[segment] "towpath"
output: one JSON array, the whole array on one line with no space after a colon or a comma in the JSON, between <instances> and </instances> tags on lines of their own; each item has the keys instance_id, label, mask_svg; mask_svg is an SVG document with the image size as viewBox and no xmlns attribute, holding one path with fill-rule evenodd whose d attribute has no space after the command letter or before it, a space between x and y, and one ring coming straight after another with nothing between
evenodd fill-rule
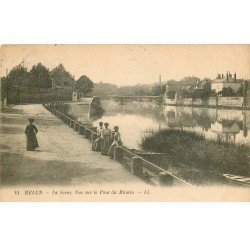
<instances>
[{"instance_id":1,"label":"towpath","mask_svg":"<svg viewBox=\"0 0 250 250\"><path fill-rule=\"evenodd\" d=\"M81 136L66 125L60 120L39 104L19 105L15 106L6 113L1 113L0 134L1 134L0 145L1 185L5 186L28 185L85 185L93 183L102 184L113 184L117 183L122 184L136 184L147 185L134 176L120 164L102 155L98 152L92 152L89 141ZM35 118L35 124L39 131L37 135L40 148L36 151L26 151L26 140L24 131L30 117Z\"/></svg>"}]
</instances>

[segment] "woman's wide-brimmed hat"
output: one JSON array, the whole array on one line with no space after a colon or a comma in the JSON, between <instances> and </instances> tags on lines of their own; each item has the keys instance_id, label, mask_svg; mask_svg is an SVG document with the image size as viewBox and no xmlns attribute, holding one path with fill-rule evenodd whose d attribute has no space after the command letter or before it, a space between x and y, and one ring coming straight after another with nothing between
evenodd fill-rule
<instances>
[{"instance_id":1,"label":"woman's wide-brimmed hat","mask_svg":"<svg viewBox=\"0 0 250 250\"><path fill-rule=\"evenodd\" d=\"M109 125L109 123L105 122L104 125Z\"/></svg>"},{"instance_id":2,"label":"woman's wide-brimmed hat","mask_svg":"<svg viewBox=\"0 0 250 250\"><path fill-rule=\"evenodd\" d=\"M27 119L30 121L28 122L32 122L36 121L32 118Z\"/></svg>"}]
</instances>

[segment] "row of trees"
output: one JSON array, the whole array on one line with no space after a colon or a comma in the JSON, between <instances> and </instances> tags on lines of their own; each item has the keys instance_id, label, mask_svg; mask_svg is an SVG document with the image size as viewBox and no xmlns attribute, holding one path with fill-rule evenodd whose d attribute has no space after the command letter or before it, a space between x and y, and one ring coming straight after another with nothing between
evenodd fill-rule
<instances>
[{"instance_id":1,"label":"row of trees","mask_svg":"<svg viewBox=\"0 0 250 250\"><path fill-rule=\"evenodd\" d=\"M46 67L40 63L31 67L30 71L23 65L19 65L11 69L7 77L2 77L1 80L3 89L7 91L11 91L12 89L19 88L23 89L28 88L28 89L33 88L45 89L65 87L66 86L71 87L78 91L85 92L89 92L93 90L93 83L87 76L83 75L76 82L73 75L65 69L65 67L61 64L51 70Z\"/></svg>"},{"instance_id":2,"label":"row of trees","mask_svg":"<svg viewBox=\"0 0 250 250\"><path fill-rule=\"evenodd\" d=\"M76 81L74 77L70 72L66 70L63 64L60 64L51 70L39 63L29 70L23 65L19 65L10 70L6 80L6 77L1 78L3 89L10 92L14 88L28 89L33 88L42 88L46 89L55 88L67 88L79 92L85 93L94 91L94 95L136 95L140 96L153 95L157 96L166 92L166 85L171 86L180 86L182 97L189 98L205 98L213 96L217 96L215 92L211 90L211 84L212 80L208 78L201 79L195 76L189 77L184 77L181 81L171 80L162 84L161 87L159 83L149 84L138 84L131 86L123 86L119 87L116 85L102 82L95 84L85 75L82 76ZM241 96L243 92L242 88L235 92L230 88L225 88L218 95L225 96ZM176 91L173 91L173 93L169 92L168 94L170 98L174 97Z\"/></svg>"}]
</instances>

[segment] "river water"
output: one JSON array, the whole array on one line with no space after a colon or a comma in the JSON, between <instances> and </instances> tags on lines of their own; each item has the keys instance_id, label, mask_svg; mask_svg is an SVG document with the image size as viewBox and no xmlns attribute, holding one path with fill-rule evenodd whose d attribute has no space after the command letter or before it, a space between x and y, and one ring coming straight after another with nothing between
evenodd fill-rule
<instances>
[{"instance_id":1,"label":"river water","mask_svg":"<svg viewBox=\"0 0 250 250\"><path fill-rule=\"evenodd\" d=\"M87 118L96 127L100 121L109 123L112 130L115 125L119 126L123 143L125 145L130 148L140 149L141 138L148 133L166 128L187 130L202 134L209 139L219 139L230 142L238 143L242 143L250 146L249 134L250 124L250 111L235 110L229 109L197 108L192 107L168 106L159 105L153 102L137 102L121 103L111 100L102 100L101 102L105 112L103 116L98 118L91 118L87 117L87 113L88 106L77 103L71 104L71 113L78 116L80 121L86 121Z\"/></svg>"}]
</instances>

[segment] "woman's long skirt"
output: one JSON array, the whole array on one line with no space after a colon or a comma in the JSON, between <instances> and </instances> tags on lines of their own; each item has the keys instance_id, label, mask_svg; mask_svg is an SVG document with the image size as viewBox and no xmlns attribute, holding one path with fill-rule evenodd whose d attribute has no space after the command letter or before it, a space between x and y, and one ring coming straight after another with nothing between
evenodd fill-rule
<instances>
[{"instance_id":1,"label":"woman's long skirt","mask_svg":"<svg viewBox=\"0 0 250 250\"><path fill-rule=\"evenodd\" d=\"M39 147L35 132L31 132L31 133L26 134L26 149L29 151L33 150Z\"/></svg>"},{"instance_id":2,"label":"woman's long skirt","mask_svg":"<svg viewBox=\"0 0 250 250\"><path fill-rule=\"evenodd\" d=\"M108 139L110 138L103 138L102 143L102 147L101 154L103 155L107 155L108 153L108 149L109 151L110 146L112 143L113 142Z\"/></svg>"}]
</instances>

